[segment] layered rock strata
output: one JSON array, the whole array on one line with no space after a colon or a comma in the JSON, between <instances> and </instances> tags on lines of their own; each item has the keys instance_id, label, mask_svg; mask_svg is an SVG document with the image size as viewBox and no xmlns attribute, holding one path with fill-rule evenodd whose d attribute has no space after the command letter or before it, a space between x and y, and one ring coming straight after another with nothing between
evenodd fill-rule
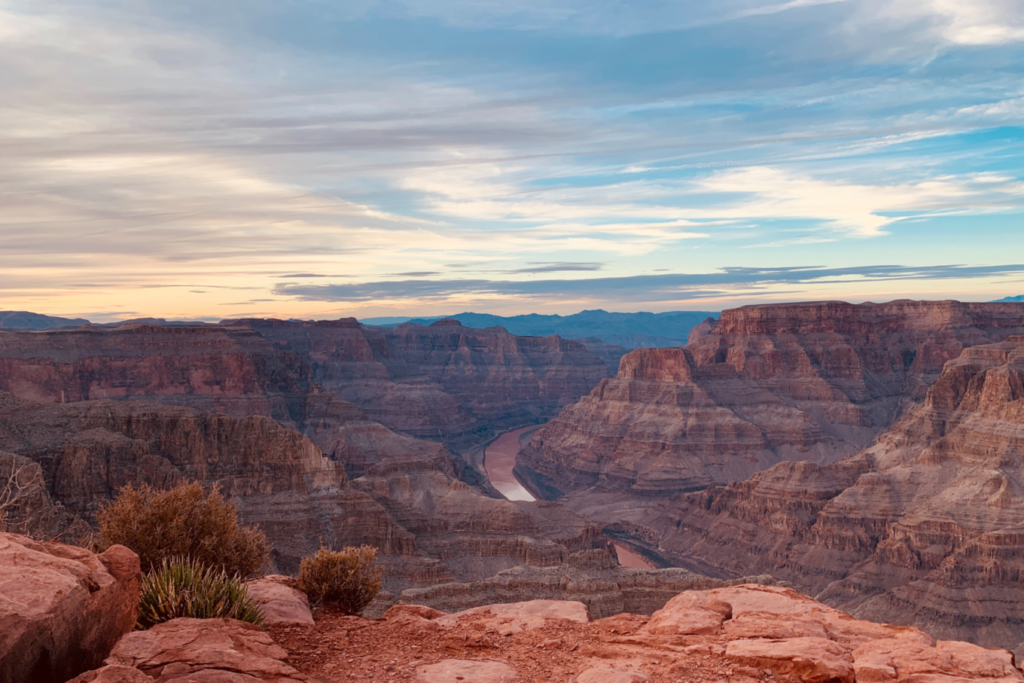
<instances>
[{"instance_id":1,"label":"layered rock strata","mask_svg":"<svg viewBox=\"0 0 1024 683\"><path fill-rule=\"evenodd\" d=\"M357 406L372 420L406 434L456 444L485 440L497 431L550 417L561 407L579 398L609 373L606 364L580 342L550 337L516 337L500 327L477 329L463 327L457 320L443 319L427 325L405 324L392 328L371 328L352 319L320 322L288 322L273 320L231 321L231 326L247 326L284 353L292 353L309 362L313 380L327 392Z\"/></svg>"},{"instance_id":2,"label":"layered rock strata","mask_svg":"<svg viewBox=\"0 0 1024 683\"><path fill-rule=\"evenodd\" d=\"M35 491L42 500L33 519L60 520L66 528L85 529L99 507L126 484L147 483L162 490L189 480L218 485L235 501L242 521L260 525L273 545L273 563L279 571L296 572L300 558L313 554L322 543L332 547L369 544L379 549L389 590L462 580L476 580L519 564L550 566L565 560L570 552L608 545L600 530L560 505L528 506L487 497L453 477L443 447L389 452L364 475L350 482L340 464L328 457L306 437L268 417L235 418L185 407L129 401L86 401L66 404L36 403L0 393L0 451L13 451L7 458L36 466L46 486ZM392 441L423 443L388 432Z\"/></svg>"},{"instance_id":3,"label":"layered rock strata","mask_svg":"<svg viewBox=\"0 0 1024 683\"><path fill-rule=\"evenodd\" d=\"M132 629L136 621L141 580L139 558L123 546L113 546L99 556L81 548L57 543L40 543L21 535L0 533L0 680L39 683L60 683L100 664L121 637Z\"/></svg>"},{"instance_id":4,"label":"layered rock strata","mask_svg":"<svg viewBox=\"0 0 1024 683\"><path fill-rule=\"evenodd\" d=\"M855 305L835 302L754 306L726 311L708 332L703 331L684 349L638 349L622 359L617 377L603 380L588 396L565 408L535 436L520 455L518 476L548 498L593 487L623 491L636 496L662 496L742 480L781 461L808 461L827 465L864 448L910 406L919 401L947 361L957 357L964 348L1024 333L1024 305L897 301L892 303Z\"/></svg>"},{"instance_id":5,"label":"layered rock strata","mask_svg":"<svg viewBox=\"0 0 1024 683\"><path fill-rule=\"evenodd\" d=\"M1024 569L1024 337L1012 337L1003 343L973 346L948 363L920 406L915 407L872 447L832 465L782 463L745 481L676 498L649 522L660 535L661 550L671 557L696 558L728 573L769 572L861 617L922 627L937 637L965 639L987 645L1015 647L1023 641L1024 603L1019 588Z\"/></svg>"},{"instance_id":6,"label":"layered rock strata","mask_svg":"<svg viewBox=\"0 0 1024 683\"><path fill-rule=\"evenodd\" d=\"M679 568L652 570L622 568L608 552L599 549L571 554L565 562L553 567L514 567L489 578L468 583L452 583L404 590L400 597L401 604L425 606L445 612L456 612L493 604L515 603L524 599L577 601L585 605L591 618L598 619L624 613L649 615L664 607L667 602L683 591L702 590L746 583L772 585L778 583L773 577L766 575L726 581L707 577Z\"/></svg>"}]
</instances>

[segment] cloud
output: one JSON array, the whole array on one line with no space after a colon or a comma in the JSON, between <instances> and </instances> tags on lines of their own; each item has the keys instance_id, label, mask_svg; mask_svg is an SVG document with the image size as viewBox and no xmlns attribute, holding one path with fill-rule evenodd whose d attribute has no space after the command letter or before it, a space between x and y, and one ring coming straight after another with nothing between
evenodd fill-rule
<instances>
[{"instance_id":1,"label":"cloud","mask_svg":"<svg viewBox=\"0 0 1024 683\"><path fill-rule=\"evenodd\" d=\"M504 271L500 271L505 274L535 274L559 272L588 271L602 270L603 264L596 262L555 262L553 263L541 263L528 267Z\"/></svg>"},{"instance_id":2,"label":"cloud","mask_svg":"<svg viewBox=\"0 0 1024 683\"><path fill-rule=\"evenodd\" d=\"M834 283L922 280L969 279L1024 273L1024 263L995 266L948 265L919 267L886 265L839 268L763 268L731 267L714 273L645 275L623 277L520 281L473 279L382 281L362 283L318 285L278 285L275 294L307 301L335 301L354 302L400 300L443 300L463 295L519 297L575 297L581 294L618 300L666 301L717 296L731 289L816 283Z\"/></svg>"}]
</instances>

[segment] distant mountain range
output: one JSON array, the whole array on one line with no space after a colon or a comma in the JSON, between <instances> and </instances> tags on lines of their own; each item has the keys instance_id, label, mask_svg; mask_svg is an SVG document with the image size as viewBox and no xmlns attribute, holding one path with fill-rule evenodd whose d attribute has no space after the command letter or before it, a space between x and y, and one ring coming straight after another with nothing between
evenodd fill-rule
<instances>
[{"instance_id":1,"label":"distant mountain range","mask_svg":"<svg viewBox=\"0 0 1024 683\"><path fill-rule=\"evenodd\" d=\"M1016 296L1010 296L994 301L997 302L1024 302L1024 295L1020 295Z\"/></svg>"},{"instance_id":2,"label":"distant mountain range","mask_svg":"<svg viewBox=\"0 0 1024 683\"><path fill-rule=\"evenodd\" d=\"M40 330L55 329L65 327L77 327L88 324L89 320L56 317L21 311L0 311L0 329L23 330Z\"/></svg>"},{"instance_id":3,"label":"distant mountain range","mask_svg":"<svg viewBox=\"0 0 1024 683\"><path fill-rule=\"evenodd\" d=\"M360 321L367 325L392 326L406 322L422 324L429 324L442 318L456 319L466 327L479 328L502 326L512 334L526 336L547 336L555 334L568 339L596 338L610 344L616 344L628 349L648 347L664 347L685 345L691 329L708 318L718 316L718 312L684 311L657 313L615 313L598 309L565 316L532 314L506 317L502 316L467 312L454 315L425 318L369 318Z\"/></svg>"},{"instance_id":4,"label":"distant mountain range","mask_svg":"<svg viewBox=\"0 0 1024 683\"><path fill-rule=\"evenodd\" d=\"M588 348L595 340L626 349L680 346L686 344L691 329L708 318L718 317L718 312L695 311L620 313L597 310L590 310L567 316L531 314L508 317L468 312L454 315L423 318L388 317L362 319L362 324L389 327L408 322L427 325L442 318L452 318L460 321L464 326L478 329L501 326L514 335L527 336L544 336L557 335L569 339L588 340ZM45 330L86 325L91 321L85 319L56 317L21 311L0 311L0 329L23 330ZM165 326L193 326L210 324L202 321L170 321L154 318L141 318L135 320L96 324L100 327L115 327L128 323L147 323ZM622 352L603 348L599 355L609 355L609 363L615 366Z\"/></svg>"}]
</instances>

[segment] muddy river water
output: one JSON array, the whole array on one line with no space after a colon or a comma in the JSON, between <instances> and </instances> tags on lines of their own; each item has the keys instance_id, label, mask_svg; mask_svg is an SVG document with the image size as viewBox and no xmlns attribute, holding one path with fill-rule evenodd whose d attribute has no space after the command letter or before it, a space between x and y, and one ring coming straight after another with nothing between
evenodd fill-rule
<instances>
[{"instance_id":1,"label":"muddy river water","mask_svg":"<svg viewBox=\"0 0 1024 683\"><path fill-rule=\"evenodd\" d=\"M535 497L518 481L513 472L520 447L520 439L526 433L539 429L539 425L531 425L503 434L486 448L484 456L484 468L487 476L493 487L509 500L516 501L536 501ZM615 544L620 564L625 567L644 569L651 569L655 566L645 558L622 544Z\"/></svg>"}]
</instances>

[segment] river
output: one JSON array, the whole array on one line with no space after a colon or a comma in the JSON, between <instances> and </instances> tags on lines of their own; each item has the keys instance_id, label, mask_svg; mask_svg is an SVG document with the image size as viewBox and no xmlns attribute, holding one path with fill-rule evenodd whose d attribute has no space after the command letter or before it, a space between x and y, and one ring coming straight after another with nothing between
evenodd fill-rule
<instances>
[{"instance_id":1,"label":"river","mask_svg":"<svg viewBox=\"0 0 1024 683\"><path fill-rule=\"evenodd\" d=\"M523 434L538 429L539 425L532 425L502 434L484 450L484 468L488 479L494 488L511 501L534 501L537 499L518 481L513 472L520 447L520 440ZM625 567L644 569L652 569L656 567L644 557L621 544L614 543L620 564Z\"/></svg>"}]
</instances>

